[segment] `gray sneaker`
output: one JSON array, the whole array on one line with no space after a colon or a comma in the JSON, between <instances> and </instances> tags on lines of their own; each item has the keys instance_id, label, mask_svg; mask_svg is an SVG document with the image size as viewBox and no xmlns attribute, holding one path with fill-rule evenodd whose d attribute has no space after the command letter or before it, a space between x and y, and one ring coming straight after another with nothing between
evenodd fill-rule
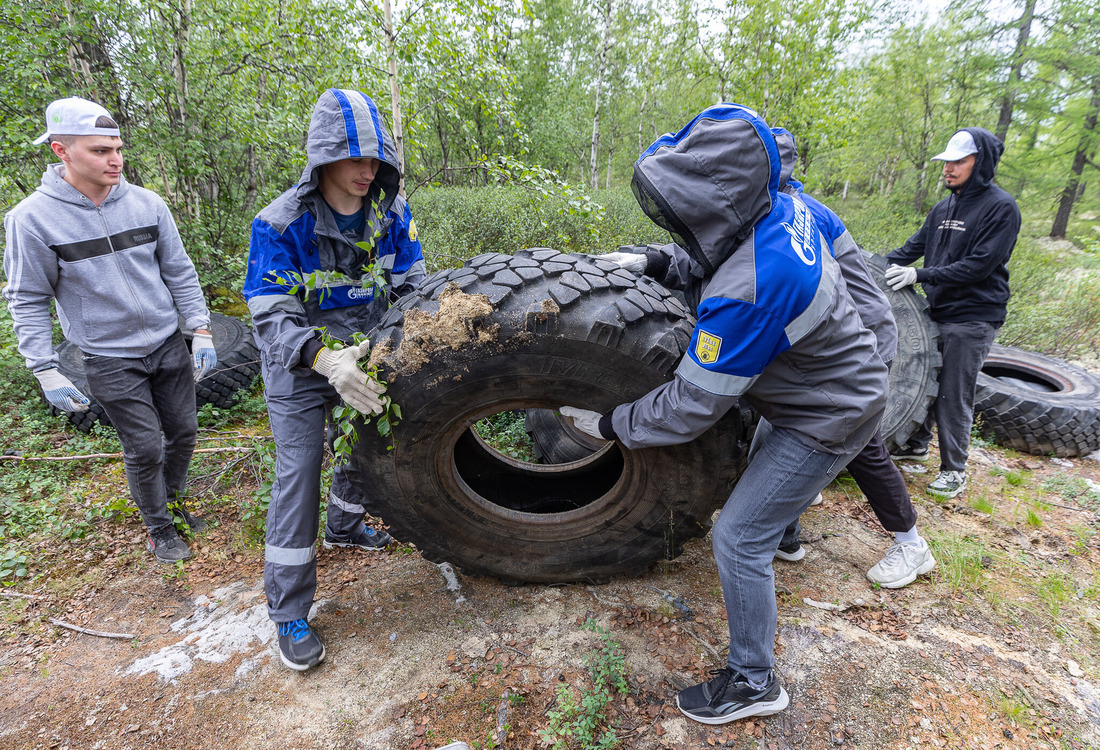
<instances>
[{"instance_id":1,"label":"gray sneaker","mask_svg":"<svg viewBox=\"0 0 1100 750\"><path fill-rule=\"evenodd\" d=\"M146 542L147 551L153 553L157 560L164 563L173 564L190 558L192 554L185 542L180 538L174 526L170 525L150 534Z\"/></svg>"},{"instance_id":2,"label":"gray sneaker","mask_svg":"<svg viewBox=\"0 0 1100 750\"><path fill-rule=\"evenodd\" d=\"M887 552L884 558L867 572L866 577L871 581L885 588L895 589L903 587L915 581L918 575L926 574L934 568L936 563L926 542L922 539L916 543L894 543Z\"/></svg>"},{"instance_id":3,"label":"gray sneaker","mask_svg":"<svg viewBox=\"0 0 1100 750\"><path fill-rule=\"evenodd\" d=\"M965 473L960 471L941 471L935 480L928 485L927 492L932 495L939 498L946 499L954 498L960 494L965 490L967 483L967 478Z\"/></svg>"}]
</instances>

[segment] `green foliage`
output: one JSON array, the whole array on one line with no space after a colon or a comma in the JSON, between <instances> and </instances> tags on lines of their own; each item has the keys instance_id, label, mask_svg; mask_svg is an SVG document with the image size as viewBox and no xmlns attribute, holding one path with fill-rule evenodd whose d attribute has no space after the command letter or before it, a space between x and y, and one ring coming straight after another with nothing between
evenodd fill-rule
<instances>
[{"instance_id":1,"label":"green foliage","mask_svg":"<svg viewBox=\"0 0 1100 750\"><path fill-rule=\"evenodd\" d=\"M418 227L430 269L452 268L481 253L492 252L512 253L527 247L550 247L564 252L601 253L612 251L625 244L667 243L668 234L657 227L642 213L630 191L624 188L595 191L594 198L603 208L596 218L579 213L569 213L565 198L553 193L543 197L518 186L490 186L485 188L436 188L420 190L415 196ZM594 233L589 230L590 226L599 231Z\"/></svg>"},{"instance_id":2,"label":"green foliage","mask_svg":"<svg viewBox=\"0 0 1100 750\"><path fill-rule=\"evenodd\" d=\"M524 411L501 412L480 420L474 425L474 429L485 442L501 453L515 459L532 463L537 462L530 436L526 432Z\"/></svg>"},{"instance_id":3,"label":"green foliage","mask_svg":"<svg viewBox=\"0 0 1100 750\"><path fill-rule=\"evenodd\" d=\"M980 540L974 537L951 534L944 534L928 539L938 564L938 577L946 583L954 593L962 591L976 591L982 588L983 559L988 553Z\"/></svg>"},{"instance_id":4,"label":"green foliage","mask_svg":"<svg viewBox=\"0 0 1100 750\"><path fill-rule=\"evenodd\" d=\"M27 556L21 553L12 547L3 550L0 554L0 584L9 585L16 579L26 577L28 573L26 565L27 561Z\"/></svg>"},{"instance_id":5,"label":"green foliage","mask_svg":"<svg viewBox=\"0 0 1100 750\"><path fill-rule=\"evenodd\" d=\"M592 687L580 691L579 700L572 686L560 685L557 694L557 706L548 713L550 721L548 727L538 731L542 740L556 750L576 747L585 750L608 750L620 744L613 728L605 726L607 709L617 694L625 695L630 691L626 682L626 666L621 647L608 630L589 619L581 628L599 635L600 645L586 657Z\"/></svg>"}]
</instances>

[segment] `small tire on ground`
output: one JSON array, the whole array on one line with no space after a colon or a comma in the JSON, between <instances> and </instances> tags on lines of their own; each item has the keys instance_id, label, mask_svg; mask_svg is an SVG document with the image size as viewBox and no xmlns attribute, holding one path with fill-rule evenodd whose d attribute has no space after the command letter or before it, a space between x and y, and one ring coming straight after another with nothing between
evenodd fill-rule
<instances>
[{"instance_id":1,"label":"small tire on ground","mask_svg":"<svg viewBox=\"0 0 1100 750\"><path fill-rule=\"evenodd\" d=\"M922 425L938 393L938 377L942 359L938 347L938 328L929 316L927 301L910 286L896 292L885 283L885 272L889 264L885 257L863 251L868 267L876 283L889 300L898 330L898 351L891 368L889 380L890 394L880 429L888 449L903 446L918 427Z\"/></svg>"},{"instance_id":2,"label":"small tire on ground","mask_svg":"<svg viewBox=\"0 0 1100 750\"><path fill-rule=\"evenodd\" d=\"M613 441L579 461L551 466L513 460L489 446L471 427L484 417L521 408L555 411L563 404L604 412L637 398L670 379L691 335L692 317L663 287L594 258L531 248L512 255L488 253L469 260L464 267L432 274L418 292L401 299L386 315L372 337L372 358L402 416L389 439L380 436L374 424L361 425L348 474L365 492L370 513L383 519L396 539L416 545L426 559L512 582L604 581L612 575L644 572L654 561L679 555L686 540L704 535L743 468L745 443L740 411L735 408L699 439L681 445L630 451Z\"/></svg>"},{"instance_id":3,"label":"small tire on ground","mask_svg":"<svg viewBox=\"0 0 1100 750\"><path fill-rule=\"evenodd\" d=\"M218 365L196 384L196 398L198 407L208 403L225 408L232 405L239 391L247 389L260 373L259 352L253 341L250 327L238 319L217 313L211 313L210 328L218 358ZM98 423L110 426L110 421L103 409L88 392L81 351L69 341L62 341L56 348L59 359L58 370L92 401L87 412L63 412L50 405L49 409L52 414L65 416L79 431L88 432ZM181 319L181 328L189 348L193 337L193 332L183 328Z\"/></svg>"},{"instance_id":4,"label":"small tire on ground","mask_svg":"<svg viewBox=\"0 0 1100 750\"><path fill-rule=\"evenodd\" d=\"M1014 347L994 344L979 375L975 403L975 421L981 434L1002 446L1031 454L1070 457L1086 455L1100 449L1100 377L1059 359Z\"/></svg>"}]
</instances>

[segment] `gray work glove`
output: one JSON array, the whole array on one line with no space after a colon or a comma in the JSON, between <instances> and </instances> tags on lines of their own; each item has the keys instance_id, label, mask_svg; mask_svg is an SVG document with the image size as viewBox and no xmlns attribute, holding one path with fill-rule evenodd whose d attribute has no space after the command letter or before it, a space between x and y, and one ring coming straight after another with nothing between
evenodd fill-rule
<instances>
[{"instance_id":1,"label":"gray work glove","mask_svg":"<svg viewBox=\"0 0 1100 750\"><path fill-rule=\"evenodd\" d=\"M48 402L59 410L67 412L86 412L90 407L90 400L75 387L73 383L56 368L51 368L33 373L40 385Z\"/></svg>"},{"instance_id":2,"label":"gray work glove","mask_svg":"<svg viewBox=\"0 0 1100 750\"><path fill-rule=\"evenodd\" d=\"M615 263L626 270L639 275L644 274L648 263L646 254L615 252L602 255L596 257L601 260L605 260Z\"/></svg>"},{"instance_id":3,"label":"gray work glove","mask_svg":"<svg viewBox=\"0 0 1100 750\"><path fill-rule=\"evenodd\" d=\"M591 436L601 440L605 439L599 429L599 423L603 415L597 412L566 406L562 406L559 410L560 414L565 417L571 418L577 429Z\"/></svg>"},{"instance_id":4,"label":"gray work glove","mask_svg":"<svg viewBox=\"0 0 1100 750\"><path fill-rule=\"evenodd\" d=\"M201 380L217 363L217 356L211 333L195 333L192 342L192 350L195 383Z\"/></svg>"},{"instance_id":5,"label":"gray work glove","mask_svg":"<svg viewBox=\"0 0 1100 750\"><path fill-rule=\"evenodd\" d=\"M885 273L885 278L888 285L895 291L902 289L915 283L917 278L917 272L915 268L895 264L891 264L887 269Z\"/></svg>"},{"instance_id":6,"label":"gray work glove","mask_svg":"<svg viewBox=\"0 0 1100 750\"><path fill-rule=\"evenodd\" d=\"M363 414L382 414L383 404L380 397L385 391L385 386L375 380L359 369L357 362L369 353L369 342L365 341L358 345L352 345L340 350L334 350L326 347L321 349L312 366L315 371L326 377L344 401Z\"/></svg>"}]
</instances>

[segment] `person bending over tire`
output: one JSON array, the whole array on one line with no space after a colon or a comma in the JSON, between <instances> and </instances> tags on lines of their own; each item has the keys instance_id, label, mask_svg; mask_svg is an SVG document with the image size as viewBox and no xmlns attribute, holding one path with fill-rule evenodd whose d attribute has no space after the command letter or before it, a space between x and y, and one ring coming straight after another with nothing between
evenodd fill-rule
<instances>
[{"instance_id":1,"label":"person bending over tire","mask_svg":"<svg viewBox=\"0 0 1100 750\"><path fill-rule=\"evenodd\" d=\"M773 671L777 616L772 561L786 530L873 436L886 406L887 368L877 353L875 337L863 324L811 213L798 197L779 191L781 165L775 139L768 125L749 108L724 103L703 111L679 132L658 138L635 162L632 187L646 215L671 233L674 243L644 257L644 272L671 288L698 287L701 301L691 340L673 379L632 403L621 405L605 415L567 406L560 409L588 434L618 440L630 449L687 442L703 433L743 396L760 415L747 466L714 525L712 539L728 617L730 644L727 662L712 679L679 692L676 700L681 713L704 724L719 724L750 716L773 714L787 707L788 697Z\"/></svg>"},{"instance_id":2,"label":"person bending over tire","mask_svg":"<svg viewBox=\"0 0 1100 750\"><path fill-rule=\"evenodd\" d=\"M917 514L904 479L885 446L881 430L877 430L869 442L847 467L884 529L894 534L895 539L884 558L865 573L868 579L886 588L902 588L932 570L936 563L927 544L919 534L916 525ZM875 334L879 355L889 368L897 352L898 334L890 303L873 278L863 258L863 254L839 217L825 205L803 191L801 183L790 178L798 158L794 136L784 129L773 129L779 149L782 166L781 190L801 197L814 217L841 269L848 292L865 326ZM777 553L780 559L795 561L803 558L797 525L788 529Z\"/></svg>"},{"instance_id":3,"label":"person bending over tire","mask_svg":"<svg viewBox=\"0 0 1100 750\"><path fill-rule=\"evenodd\" d=\"M91 403L58 368L59 358L52 344L50 301L54 299L65 338L81 350L88 389L115 427L122 447L128 488L148 531L146 546L159 562L174 563L191 557L191 551L175 530L174 510L193 532L203 530L207 524L184 509L182 499L197 434L195 382L217 363L209 325L210 318L194 266L185 251L169 209L156 193L128 183L123 176L123 144L118 126L104 107L76 96L52 102L46 109L47 130L34 144L47 142L62 163L49 165L37 190L7 214L4 268L9 281L4 289L22 354L51 405L66 413L86 411ZM195 334L190 353L179 329L178 310Z\"/></svg>"},{"instance_id":4,"label":"person bending over tire","mask_svg":"<svg viewBox=\"0 0 1100 750\"><path fill-rule=\"evenodd\" d=\"M264 578L269 614L278 627L280 658L290 669L305 670L324 660L324 645L307 620L316 589L316 543L318 534L321 470L330 411L342 400L365 414L380 413L383 387L360 370L357 362L368 353L368 343L353 345L353 333L372 331L393 300L413 291L426 275L421 247L408 203L398 194L401 177L395 147L374 102L360 91L328 89L314 105L306 142L307 165L298 183L262 210L253 222L244 294L252 315L271 427L276 445L276 475L267 517ZM328 500L324 546L379 550L392 540L386 532L364 526L365 500L347 462L337 461ZM309 293L300 279L324 271L326 287ZM321 330L347 345L338 351L323 345ZM371 268L384 274L385 288L373 288ZM358 247L359 241L374 244L369 251Z\"/></svg>"},{"instance_id":5,"label":"person bending over tire","mask_svg":"<svg viewBox=\"0 0 1100 750\"><path fill-rule=\"evenodd\" d=\"M942 357L938 396L923 425L894 453L894 458L927 461L933 425L938 425L941 467L938 477L928 486L928 493L941 498L954 498L963 492L967 483L966 466L978 375L1004 320L1010 292L1007 266L1021 225L1021 216L1013 197L992 182L1004 145L996 136L983 128L966 128L955 132L944 151L931 159L944 161L943 176L951 195L933 207L922 226L902 247L885 255L892 264L886 271L886 280L895 291L920 281L928 298L930 316L939 326L939 347ZM908 265L923 256L924 267L916 270Z\"/></svg>"}]
</instances>

